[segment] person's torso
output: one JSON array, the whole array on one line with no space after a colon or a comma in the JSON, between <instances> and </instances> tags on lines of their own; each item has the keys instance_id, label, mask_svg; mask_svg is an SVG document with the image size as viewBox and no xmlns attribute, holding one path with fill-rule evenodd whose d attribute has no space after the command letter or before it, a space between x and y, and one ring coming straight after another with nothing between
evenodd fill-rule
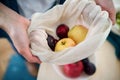
<instances>
[{"instance_id":1,"label":"person's torso","mask_svg":"<svg viewBox=\"0 0 120 80\"><path fill-rule=\"evenodd\" d=\"M32 14L34 14L36 12L44 12L51 8L53 6L57 4L57 2L58 4L60 0L17 0L17 2L19 6L19 10L21 15L25 16L27 18L31 18Z\"/></svg>"}]
</instances>

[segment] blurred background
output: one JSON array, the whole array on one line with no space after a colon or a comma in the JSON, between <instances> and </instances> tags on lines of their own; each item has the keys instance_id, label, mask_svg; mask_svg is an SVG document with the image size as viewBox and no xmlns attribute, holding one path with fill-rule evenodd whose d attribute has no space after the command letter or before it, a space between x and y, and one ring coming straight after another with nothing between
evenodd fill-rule
<instances>
[{"instance_id":1,"label":"blurred background","mask_svg":"<svg viewBox=\"0 0 120 80\"><path fill-rule=\"evenodd\" d=\"M8 40L4 38L0 38L0 80L36 80L38 69L39 65L37 64L32 64L27 62L24 58L14 51L12 47L11 46L11 45Z\"/></svg>"},{"instance_id":2,"label":"blurred background","mask_svg":"<svg viewBox=\"0 0 120 80\"><path fill-rule=\"evenodd\" d=\"M99 68L94 76L92 76L91 80L120 80L120 1L118 0L113 0L114 2L115 8L116 6L117 15L116 19L117 21L115 25L113 27L110 34L105 42L102 46L97 53L96 57L97 59L97 65ZM37 78L37 74L39 69L39 65L33 64L26 62L26 60L15 51L14 50L11 45L9 41L5 38L0 38L0 80L36 80Z\"/></svg>"}]
</instances>

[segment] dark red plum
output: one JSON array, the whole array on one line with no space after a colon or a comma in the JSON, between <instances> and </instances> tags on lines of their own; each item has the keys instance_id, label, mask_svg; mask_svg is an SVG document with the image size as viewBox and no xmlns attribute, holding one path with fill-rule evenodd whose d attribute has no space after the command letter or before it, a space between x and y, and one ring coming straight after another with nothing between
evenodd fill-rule
<instances>
[{"instance_id":1,"label":"dark red plum","mask_svg":"<svg viewBox=\"0 0 120 80\"><path fill-rule=\"evenodd\" d=\"M67 25L63 24L62 24L58 26L56 30L56 32L57 36L61 39L63 38L67 38L68 36L69 27Z\"/></svg>"},{"instance_id":2,"label":"dark red plum","mask_svg":"<svg viewBox=\"0 0 120 80\"><path fill-rule=\"evenodd\" d=\"M49 34L48 35L47 40L48 44L52 51L53 50L54 51L56 43L58 42L58 40L54 38L54 37Z\"/></svg>"}]
</instances>

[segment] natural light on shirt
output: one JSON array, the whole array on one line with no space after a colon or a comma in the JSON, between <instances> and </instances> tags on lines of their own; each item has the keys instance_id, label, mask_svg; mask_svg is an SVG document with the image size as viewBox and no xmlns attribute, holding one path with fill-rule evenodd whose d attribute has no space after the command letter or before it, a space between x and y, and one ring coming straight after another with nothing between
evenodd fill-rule
<instances>
[{"instance_id":1,"label":"natural light on shirt","mask_svg":"<svg viewBox=\"0 0 120 80\"><path fill-rule=\"evenodd\" d=\"M17 0L19 6L19 10L21 15L25 16L25 17L30 19L33 13L34 14L36 12L44 12L48 10L48 9L52 7L55 1L56 0Z\"/></svg>"}]
</instances>

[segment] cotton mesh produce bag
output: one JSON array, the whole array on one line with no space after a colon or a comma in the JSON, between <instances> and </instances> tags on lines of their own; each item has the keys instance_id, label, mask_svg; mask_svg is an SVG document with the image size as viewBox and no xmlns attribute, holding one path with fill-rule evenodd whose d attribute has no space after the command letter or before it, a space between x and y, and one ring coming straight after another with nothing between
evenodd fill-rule
<instances>
[{"instance_id":1,"label":"cotton mesh produce bag","mask_svg":"<svg viewBox=\"0 0 120 80\"><path fill-rule=\"evenodd\" d=\"M55 64L60 65L62 65L72 63L83 59L89 57L91 62L96 63L93 61L95 61L93 57L96 50L103 44L111 29L112 23L107 12L106 11L102 11L100 6L96 5L94 1L86 0L66 0L64 4L62 5L57 5L51 9L44 13L36 13L32 16L31 21L31 23L28 29L28 33L30 40L31 46L31 50L32 54L38 57L42 62ZM77 24L84 25L88 30L87 36L86 36L85 40L73 47L68 48L61 51L57 52L52 51L48 45L47 40L48 34L52 35L54 38L59 39L57 35L56 34L56 29L60 24L64 24L68 25L70 29L75 25Z\"/></svg>"}]
</instances>

